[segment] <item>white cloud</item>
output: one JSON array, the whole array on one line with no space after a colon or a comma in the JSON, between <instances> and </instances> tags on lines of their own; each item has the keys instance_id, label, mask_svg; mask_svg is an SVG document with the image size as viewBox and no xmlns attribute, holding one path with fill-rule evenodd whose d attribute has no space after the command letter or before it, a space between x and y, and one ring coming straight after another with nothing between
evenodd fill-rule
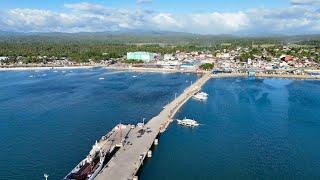
<instances>
[{"instance_id":1,"label":"white cloud","mask_svg":"<svg viewBox=\"0 0 320 180\"><path fill-rule=\"evenodd\" d=\"M106 9L101 5L97 4L93 4L84 2L80 3L70 4L65 4L64 7L71 9L83 11L86 11L97 10Z\"/></svg>"},{"instance_id":2,"label":"white cloud","mask_svg":"<svg viewBox=\"0 0 320 180\"><path fill-rule=\"evenodd\" d=\"M166 13L158 13L150 19L153 24L158 28L167 30L168 29L174 29L183 27L183 25L179 22L177 20L172 14Z\"/></svg>"},{"instance_id":3,"label":"white cloud","mask_svg":"<svg viewBox=\"0 0 320 180\"><path fill-rule=\"evenodd\" d=\"M4 14L1 19L3 25L14 30L21 30L32 31L33 28L36 28L42 31L48 26L54 26L56 29L58 24L57 19L59 15L46 10L30 9L13 9L3 14Z\"/></svg>"},{"instance_id":4,"label":"white cloud","mask_svg":"<svg viewBox=\"0 0 320 180\"><path fill-rule=\"evenodd\" d=\"M154 0L136 0L137 4L150 3Z\"/></svg>"},{"instance_id":5,"label":"white cloud","mask_svg":"<svg viewBox=\"0 0 320 180\"><path fill-rule=\"evenodd\" d=\"M315 31L314 27L320 24L319 19L320 13L315 12L312 10L306 8L290 7L289 8L279 9L255 9L248 11L248 15L250 16L251 32L284 33L296 34L315 33L320 33Z\"/></svg>"},{"instance_id":6,"label":"white cloud","mask_svg":"<svg viewBox=\"0 0 320 180\"><path fill-rule=\"evenodd\" d=\"M291 4L296 5L311 5L320 4L320 1L318 0L291 0Z\"/></svg>"},{"instance_id":7,"label":"white cloud","mask_svg":"<svg viewBox=\"0 0 320 180\"><path fill-rule=\"evenodd\" d=\"M112 31L127 29L139 29L160 30L186 32L208 34L251 33L320 33L320 13L310 8L299 6L292 6L287 8L275 9L268 9L264 8L235 12L188 13L181 14L181 13L152 12L144 10L117 9L109 8L98 4L82 3L66 4L63 6L69 11L58 12L40 9L18 9L0 10L0 30L15 31L33 31L50 32L54 31L65 32L72 32L87 31L91 32ZM294 0L297 4L298 0ZM299 0L301 4L303 0ZM307 4L307 0L303 1Z\"/></svg>"},{"instance_id":8,"label":"white cloud","mask_svg":"<svg viewBox=\"0 0 320 180\"><path fill-rule=\"evenodd\" d=\"M248 22L248 18L245 14L241 12L233 13L221 13L216 12L212 13L202 13L188 14L178 15L165 13L161 13L157 14L150 19L154 27L163 30L178 31L194 33L213 34L218 34L233 33L246 27Z\"/></svg>"}]
</instances>

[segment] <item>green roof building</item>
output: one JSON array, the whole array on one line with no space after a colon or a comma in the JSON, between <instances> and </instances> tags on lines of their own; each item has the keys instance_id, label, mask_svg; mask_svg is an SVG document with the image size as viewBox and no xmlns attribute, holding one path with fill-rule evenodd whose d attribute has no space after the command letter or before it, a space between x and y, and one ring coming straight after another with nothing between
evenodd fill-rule
<instances>
[{"instance_id":1,"label":"green roof building","mask_svg":"<svg viewBox=\"0 0 320 180\"><path fill-rule=\"evenodd\" d=\"M148 63L149 62L155 59L155 55L154 53L144 52L128 52L127 55L127 59L130 60L135 60L139 61L140 60Z\"/></svg>"}]
</instances>

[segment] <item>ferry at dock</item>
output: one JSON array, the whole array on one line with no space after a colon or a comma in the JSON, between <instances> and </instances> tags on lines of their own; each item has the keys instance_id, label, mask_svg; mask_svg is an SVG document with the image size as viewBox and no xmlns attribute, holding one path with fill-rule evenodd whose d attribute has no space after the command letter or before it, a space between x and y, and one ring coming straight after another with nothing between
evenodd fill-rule
<instances>
[{"instance_id":1,"label":"ferry at dock","mask_svg":"<svg viewBox=\"0 0 320 180\"><path fill-rule=\"evenodd\" d=\"M197 121L190 119L184 118L186 119L181 120L177 120L178 124L181 125L190 127L194 127L199 126L199 123Z\"/></svg>"},{"instance_id":2,"label":"ferry at dock","mask_svg":"<svg viewBox=\"0 0 320 180\"><path fill-rule=\"evenodd\" d=\"M200 93L196 93L193 97L193 99L199 100L200 101L204 101L208 99L208 94L204 92L198 92Z\"/></svg>"},{"instance_id":3,"label":"ferry at dock","mask_svg":"<svg viewBox=\"0 0 320 180\"><path fill-rule=\"evenodd\" d=\"M130 132L131 126L129 125L118 124L113 130L106 135L102 137L99 141L96 141L89 153L88 156L79 163L63 180L92 180L96 177L106 164L107 162L119 149L121 147L126 135Z\"/></svg>"},{"instance_id":4,"label":"ferry at dock","mask_svg":"<svg viewBox=\"0 0 320 180\"><path fill-rule=\"evenodd\" d=\"M77 165L64 179L67 180L90 180L94 178L100 171L102 168L104 163L103 163L105 158L105 154L101 151L101 147L99 146L97 142L96 143L93 147L88 156Z\"/></svg>"}]
</instances>

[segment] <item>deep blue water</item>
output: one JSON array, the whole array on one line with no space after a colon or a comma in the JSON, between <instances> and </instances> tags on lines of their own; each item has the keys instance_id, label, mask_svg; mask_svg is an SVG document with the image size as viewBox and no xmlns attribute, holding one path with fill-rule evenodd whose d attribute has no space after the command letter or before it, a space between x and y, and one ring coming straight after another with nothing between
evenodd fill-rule
<instances>
[{"instance_id":1,"label":"deep blue water","mask_svg":"<svg viewBox=\"0 0 320 180\"><path fill-rule=\"evenodd\" d=\"M225 179L320 179L320 81L311 81L276 79L259 79L251 80L238 78L211 80L202 89L210 95L206 103L190 100L185 104L176 116L179 120L185 117L197 119L202 125L193 129L179 126L175 123L171 124L167 131L160 138L159 145L155 149L152 158L146 162L141 174L140 180L200 180Z\"/></svg>"},{"instance_id":2,"label":"deep blue water","mask_svg":"<svg viewBox=\"0 0 320 180\"><path fill-rule=\"evenodd\" d=\"M49 173L49 179L61 179L81 160L86 156L94 142L120 122L125 123L138 123L144 118L148 119L159 113L164 105L173 99L175 93L180 93L193 81L197 78L195 75L175 74L114 72L103 69L84 69L76 70L42 71L37 72L33 71L0 72L0 179L16 180L21 179L44 179L43 173ZM98 80L103 76L105 80Z\"/></svg>"}]
</instances>

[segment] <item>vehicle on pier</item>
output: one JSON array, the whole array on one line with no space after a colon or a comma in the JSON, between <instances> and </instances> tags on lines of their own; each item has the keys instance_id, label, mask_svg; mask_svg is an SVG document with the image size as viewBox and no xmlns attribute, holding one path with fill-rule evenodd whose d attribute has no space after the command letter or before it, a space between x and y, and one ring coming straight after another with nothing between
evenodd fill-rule
<instances>
[{"instance_id":1,"label":"vehicle on pier","mask_svg":"<svg viewBox=\"0 0 320 180\"><path fill-rule=\"evenodd\" d=\"M190 119L184 118L186 119L181 120L177 120L178 124L181 125L190 127L194 127L199 126L199 123L197 121Z\"/></svg>"}]
</instances>

